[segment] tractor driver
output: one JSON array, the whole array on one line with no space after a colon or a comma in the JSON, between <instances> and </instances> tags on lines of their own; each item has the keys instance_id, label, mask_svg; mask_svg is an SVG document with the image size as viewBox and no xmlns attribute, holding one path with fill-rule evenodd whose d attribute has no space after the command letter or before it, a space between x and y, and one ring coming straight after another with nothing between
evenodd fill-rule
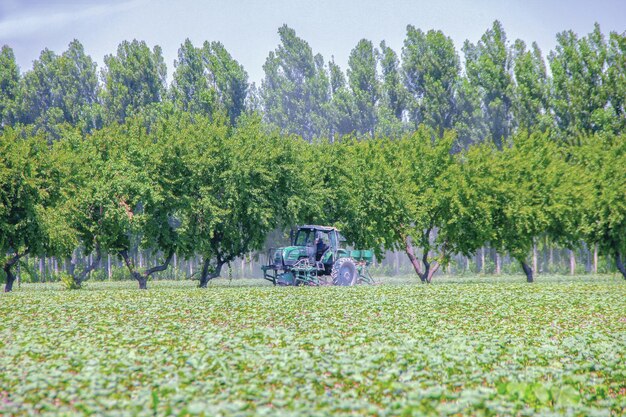
<instances>
[{"instance_id":1,"label":"tractor driver","mask_svg":"<svg viewBox=\"0 0 626 417\"><path fill-rule=\"evenodd\" d=\"M320 232L317 232L315 241L316 247L316 260L320 260L325 251L329 248L329 246L325 240L328 240L327 236L323 236L326 235ZM323 238L326 237L326 239Z\"/></svg>"}]
</instances>

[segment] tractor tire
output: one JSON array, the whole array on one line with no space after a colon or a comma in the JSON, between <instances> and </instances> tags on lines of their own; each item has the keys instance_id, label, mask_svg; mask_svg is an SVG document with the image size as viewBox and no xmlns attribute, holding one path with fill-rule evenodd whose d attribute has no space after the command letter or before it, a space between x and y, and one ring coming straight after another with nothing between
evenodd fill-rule
<instances>
[{"instance_id":1,"label":"tractor tire","mask_svg":"<svg viewBox=\"0 0 626 417\"><path fill-rule=\"evenodd\" d=\"M356 284L357 280L357 273L356 266L354 262L351 258L339 258L334 264L331 272L331 276L333 285L340 286L352 286Z\"/></svg>"}]
</instances>

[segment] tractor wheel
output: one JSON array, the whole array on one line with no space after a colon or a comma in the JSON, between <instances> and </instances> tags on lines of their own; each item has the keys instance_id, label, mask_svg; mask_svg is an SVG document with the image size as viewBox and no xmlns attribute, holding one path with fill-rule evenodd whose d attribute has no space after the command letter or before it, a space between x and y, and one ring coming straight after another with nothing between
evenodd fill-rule
<instances>
[{"instance_id":1,"label":"tractor wheel","mask_svg":"<svg viewBox=\"0 0 626 417\"><path fill-rule=\"evenodd\" d=\"M355 284L357 279L357 275L356 266L354 262L351 258L340 258L334 263L331 275L332 281L334 285L341 286L351 286Z\"/></svg>"}]
</instances>

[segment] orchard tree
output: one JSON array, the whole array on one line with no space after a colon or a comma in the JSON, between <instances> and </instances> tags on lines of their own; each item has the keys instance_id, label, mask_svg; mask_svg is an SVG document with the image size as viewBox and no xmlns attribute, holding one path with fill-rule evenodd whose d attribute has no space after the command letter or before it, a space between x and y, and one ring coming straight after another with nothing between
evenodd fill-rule
<instances>
[{"instance_id":1,"label":"orchard tree","mask_svg":"<svg viewBox=\"0 0 626 417\"><path fill-rule=\"evenodd\" d=\"M86 253L91 253L94 249L94 240L87 237L84 220L80 217L79 204L88 189L87 185L95 179L90 176L95 175L85 163L86 161L82 146L83 134L78 128L68 128L63 130L58 141L54 142L50 155L53 159L57 177L61 179L63 200L56 208L64 213L67 230L73 233L74 245L60 255L66 258L68 266L67 271L73 282L73 288L81 288L82 284L93 270L98 267L101 257L101 252L97 246L95 250L95 257L90 257L90 262L86 262L83 269L77 269L78 261L78 246L82 247Z\"/></svg>"},{"instance_id":2,"label":"orchard tree","mask_svg":"<svg viewBox=\"0 0 626 417\"><path fill-rule=\"evenodd\" d=\"M0 253L5 256L2 262L2 269L5 276L5 292L11 292L15 280L14 267L27 253L35 256L52 255L62 255L72 250L76 243L75 235L67 221L67 214L63 209L64 196L63 191L65 178L59 174L58 166L45 141L41 136L32 135L32 129L18 130L7 128L0 136Z\"/></svg>"},{"instance_id":3,"label":"orchard tree","mask_svg":"<svg viewBox=\"0 0 626 417\"><path fill-rule=\"evenodd\" d=\"M184 210L183 223L181 229L184 236L181 252L186 258L201 253L206 258L200 279L201 286L205 286L209 279L219 275L224 264L228 262L227 255L220 252L221 236L214 237L214 229L222 210L216 202L225 191L224 183L218 182L224 167L222 144L229 130L225 124L211 123L208 116L198 116L191 122L183 124L175 136L166 145L165 160L167 167L176 171L172 176L175 186L173 190L174 194L182 203Z\"/></svg>"},{"instance_id":4,"label":"orchard tree","mask_svg":"<svg viewBox=\"0 0 626 417\"><path fill-rule=\"evenodd\" d=\"M101 75L104 86L102 93L103 102L108 122L124 122L127 117L137 113L141 109L152 103L161 102L165 95L166 89L166 80L167 68L163 58L161 47L155 46L151 51L144 41L133 40L132 42L124 41L118 46L116 55L108 55L104 57L105 67L102 71Z\"/></svg>"},{"instance_id":5,"label":"orchard tree","mask_svg":"<svg viewBox=\"0 0 626 417\"><path fill-rule=\"evenodd\" d=\"M447 132L441 137L433 130L421 127L414 133L395 140L381 138L360 142L352 141L341 145L332 157L336 162L327 180L338 197L328 205L330 212L335 211L338 223L349 240L359 246L373 247L378 257L386 250L404 250L421 281L428 284L439 267L448 263L451 255L455 253L471 254L485 242L487 229L484 220L489 211L467 182L467 178L451 151L455 138L451 132ZM418 247L422 254L415 252Z\"/></svg>"},{"instance_id":6,"label":"orchard tree","mask_svg":"<svg viewBox=\"0 0 626 417\"><path fill-rule=\"evenodd\" d=\"M235 130L199 117L178 132L178 138L169 144L168 155L177 155L179 178L174 189L176 197L185 202L184 219L182 229L185 233L186 255L200 254L204 260L200 278L200 287L206 287L210 280L220 275L223 266L252 251L261 249L269 232L284 224L289 224L304 202L298 194L301 189L302 165L295 162L299 155L298 146L304 146L298 139L265 133L259 118L252 117L243 119Z\"/></svg>"},{"instance_id":7,"label":"orchard tree","mask_svg":"<svg viewBox=\"0 0 626 417\"><path fill-rule=\"evenodd\" d=\"M165 163L172 160L164 151L166 142L175 137L181 125L174 116L172 120L165 118L150 125L150 134L146 128L146 119L135 116L123 125L113 124L81 140L75 138L69 146L80 155L78 162L84 170L81 174L84 179L75 198L75 209L71 218L87 253L95 249L98 261L100 252L115 253L122 258L132 277L138 282L140 290L147 288L147 281L154 273L166 270L175 252L183 244L178 228L182 222L182 202L174 194L175 181L170 176L172 169ZM137 247L163 254L163 263L143 270L137 268L132 253Z\"/></svg>"},{"instance_id":8,"label":"orchard tree","mask_svg":"<svg viewBox=\"0 0 626 417\"><path fill-rule=\"evenodd\" d=\"M547 133L529 133L522 131L512 137L512 145L498 151L493 144L485 144L473 147L468 153L468 164L473 174L469 178L472 190L486 205L489 211L486 217L489 221L488 241L490 246L502 252L507 252L520 263L529 283L534 281L533 273L528 258L536 238L543 234L555 242L570 246L578 241L578 219L576 212L580 203L580 185L565 161L565 156Z\"/></svg>"},{"instance_id":9,"label":"orchard tree","mask_svg":"<svg viewBox=\"0 0 626 417\"><path fill-rule=\"evenodd\" d=\"M338 226L348 241L359 247L373 248L377 258L382 258L385 250L400 249L402 238L402 225L407 223L406 191L405 184L398 178L398 163L395 159L398 155L398 144L389 139L377 138L362 141L347 137L338 143L321 146L317 153L319 162L322 184L315 198L324 208L324 221Z\"/></svg>"},{"instance_id":10,"label":"orchard tree","mask_svg":"<svg viewBox=\"0 0 626 417\"><path fill-rule=\"evenodd\" d=\"M431 130L423 129L399 142L398 160L401 164L399 169L401 181L406 187L405 198L409 215L401 233L404 249L422 282L431 282L433 275L441 265L447 265L452 254L462 254L468 257L484 244L488 228L485 220L488 214L487 206L476 193L458 161L459 155L453 155L452 151L456 138L453 132L445 131L442 137ZM415 254L413 246L421 248L421 263Z\"/></svg>"},{"instance_id":11,"label":"orchard tree","mask_svg":"<svg viewBox=\"0 0 626 417\"><path fill-rule=\"evenodd\" d=\"M581 146L572 148L573 161L576 165L577 178L582 178L584 188L581 193L583 201L579 208L582 220L580 227L585 242L598 244L599 250L615 260L616 267L626 280L626 195L624 191L626 187L626 137L609 134L603 134L582 139Z\"/></svg>"},{"instance_id":12,"label":"orchard tree","mask_svg":"<svg viewBox=\"0 0 626 417\"><path fill-rule=\"evenodd\" d=\"M77 174L73 178L75 187L74 204L71 219L85 253L95 252L95 261L85 267L82 272L75 271L75 259L70 259L70 273L76 286L80 287L90 271L98 266L102 252L117 254L128 253L134 243L132 238L139 232L138 220L134 214L135 209L140 207L145 184L149 184L150 179L135 170L132 163L126 157L125 148L136 145L129 140L123 141L123 127L113 124L84 138L80 135L67 135L62 141L70 152L74 154L73 168ZM146 286L147 276L143 283L140 280L140 288Z\"/></svg>"}]
</instances>

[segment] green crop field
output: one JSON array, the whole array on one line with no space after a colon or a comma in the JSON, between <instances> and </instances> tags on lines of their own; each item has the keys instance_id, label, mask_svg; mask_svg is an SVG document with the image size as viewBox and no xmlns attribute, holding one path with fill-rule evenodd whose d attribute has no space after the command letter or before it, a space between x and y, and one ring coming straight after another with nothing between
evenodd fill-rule
<instances>
[{"instance_id":1,"label":"green crop field","mask_svg":"<svg viewBox=\"0 0 626 417\"><path fill-rule=\"evenodd\" d=\"M189 282L153 282L149 291L135 290L136 282L88 283L84 291L62 291L58 285L23 285L12 294L0 295L0 415L199 415L214 416L277 415L362 415L373 416L422 415L624 415L626 411L626 285L619 277L565 279L541 277L536 284L528 285L516 279L443 279L431 285L409 285L400 279L377 286L347 287L270 287L257 280L218 280L202 291Z\"/></svg>"}]
</instances>

